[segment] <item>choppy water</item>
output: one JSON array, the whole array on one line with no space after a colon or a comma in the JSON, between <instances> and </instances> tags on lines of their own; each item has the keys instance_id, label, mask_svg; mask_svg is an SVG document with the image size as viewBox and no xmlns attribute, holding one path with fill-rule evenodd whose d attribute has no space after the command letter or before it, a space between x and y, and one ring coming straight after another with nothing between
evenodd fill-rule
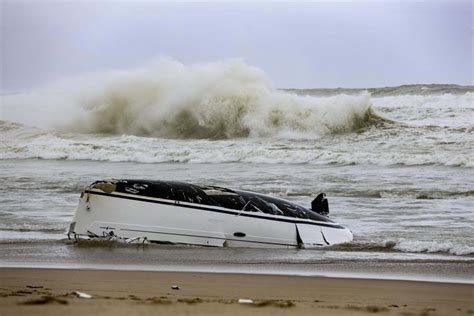
<instances>
[{"instance_id":1,"label":"choppy water","mask_svg":"<svg viewBox=\"0 0 474 316\"><path fill-rule=\"evenodd\" d=\"M81 97L67 93L40 92L2 96L2 121L0 125L1 186L0 191L0 245L28 242L56 243L65 237L64 232L72 218L81 188L97 179L114 177L181 180L201 184L212 184L262 192L290 199L307 206L318 192L328 193L332 218L351 229L355 237L353 243L297 256L289 251L286 258L293 260L368 260L373 259L474 261L474 122L473 87L445 86L414 86L374 89L365 92L349 90L317 90L285 91L273 89L259 70L236 63L189 67L168 63L157 65L159 72L151 70L106 75L99 84L80 86ZM163 75L163 68L181 68L172 75ZM285 252L278 252L278 257L285 257Z\"/></svg>"}]
</instances>

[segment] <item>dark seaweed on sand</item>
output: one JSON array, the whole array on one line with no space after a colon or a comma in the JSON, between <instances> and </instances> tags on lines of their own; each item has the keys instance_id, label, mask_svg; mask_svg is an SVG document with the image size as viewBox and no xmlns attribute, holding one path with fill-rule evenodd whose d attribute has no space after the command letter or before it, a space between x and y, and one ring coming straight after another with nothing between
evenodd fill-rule
<instances>
[{"instance_id":1,"label":"dark seaweed on sand","mask_svg":"<svg viewBox=\"0 0 474 316\"><path fill-rule=\"evenodd\" d=\"M42 297L37 299L33 299L18 303L21 305L39 305L54 304L67 305L68 303L68 301L63 299L60 299L56 297L52 296L44 296Z\"/></svg>"}]
</instances>

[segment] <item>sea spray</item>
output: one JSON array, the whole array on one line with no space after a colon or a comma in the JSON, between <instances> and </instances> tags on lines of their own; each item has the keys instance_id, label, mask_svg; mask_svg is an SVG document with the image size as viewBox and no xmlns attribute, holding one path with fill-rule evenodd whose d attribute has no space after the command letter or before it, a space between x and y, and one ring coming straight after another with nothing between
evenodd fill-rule
<instances>
[{"instance_id":1,"label":"sea spray","mask_svg":"<svg viewBox=\"0 0 474 316\"><path fill-rule=\"evenodd\" d=\"M98 133L125 134L171 138L201 138L220 139L244 137L263 137L293 134L301 134L312 137L332 132L350 131L361 126L369 119L371 112L370 96L366 93L356 96L339 96L325 99L306 96L300 96L274 89L262 71L236 60L231 61L187 66L172 60L162 60L145 70L137 70L111 77L99 84L99 88L86 92L77 103L85 110L82 117L71 125L76 131Z\"/></svg>"},{"instance_id":2,"label":"sea spray","mask_svg":"<svg viewBox=\"0 0 474 316\"><path fill-rule=\"evenodd\" d=\"M162 59L145 67L124 71L112 71L68 80L48 88L48 99L43 99L37 93L21 100L21 106L35 108L34 116L42 116L44 120L53 121L51 125L66 131L89 133L120 134L169 138L226 139L248 137L306 138L317 138L328 133L349 132L370 124L371 119L377 118L371 106L370 96L366 91L356 95L341 95L329 97L303 96L275 89L262 70L248 65L238 60L233 60L203 64L185 65L171 59ZM36 118L22 118L32 125L46 125L42 124L31 124ZM28 116L29 111L24 108L21 116ZM50 91L59 91L56 96ZM40 107L42 113L37 113Z\"/></svg>"}]
</instances>

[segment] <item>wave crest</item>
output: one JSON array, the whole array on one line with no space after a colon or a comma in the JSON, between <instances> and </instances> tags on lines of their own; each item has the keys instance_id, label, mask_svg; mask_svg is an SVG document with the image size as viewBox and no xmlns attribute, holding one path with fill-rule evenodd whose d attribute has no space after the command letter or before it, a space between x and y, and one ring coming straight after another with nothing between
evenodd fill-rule
<instances>
[{"instance_id":1,"label":"wave crest","mask_svg":"<svg viewBox=\"0 0 474 316\"><path fill-rule=\"evenodd\" d=\"M95 87L82 92L77 102L83 110L83 114L68 127L75 131L93 133L123 134L172 138L197 138L224 139L244 137L316 137L329 133L354 131L371 123L378 118L372 109L370 94L366 92L354 96L342 95L324 98L298 95L275 89L262 71L237 60L187 66L172 60L161 60L148 68L125 72L118 72L96 79Z\"/></svg>"},{"instance_id":2,"label":"wave crest","mask_svg":"<svg viewBox=\"0 0 474 316\"><path fill-rule=\"evenodd\" d=\"M389 251L411 253L435 253L471 257L474 255L474 247L464 244L454 244L453 242L425 241L408 240L403 238L396 240L392 240L365 242L352 242L350 243L332 246L331 249L335 250L350 251L388 252Z\"/></svg>"}]
</instances>

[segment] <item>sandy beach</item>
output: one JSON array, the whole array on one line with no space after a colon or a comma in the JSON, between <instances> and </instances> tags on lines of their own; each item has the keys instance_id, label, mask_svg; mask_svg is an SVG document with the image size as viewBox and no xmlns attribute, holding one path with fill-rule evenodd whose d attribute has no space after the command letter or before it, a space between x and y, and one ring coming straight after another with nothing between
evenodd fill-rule
<instances>
[{"instance_id":1,"label":"sandy beach","mask_svg":"<svg viewBox=\"0 0 474 316\"><path fill-rule=\"evenodd\" d=\"M222 1L42 0L0 0L0 316L247 315L474 316L474 153L473 0L439 1L376 0L352 1Z\"/></svg>"},{"instance_id":2,"label":"sandy beach","mask_svg":"<svg viewBox=\"0 0 474 316\"><path fill-rule=\"evenodd\" d=\"M126 315L131 313L146 315L150 314L177 315L185 314L202 315L218 315L222 314L237 315L278 315L283 314L296 315L307 314L330 315L357 315L379 313L385 315L474 315L474 284L466 284L407 281L263 275L239 274L128 271L55 269L10 268L0 268L0 315L82 315L89 314ZM93 295L91 299L81 299L74 294L75 290ZM239 304L238 299L251 299L253 304ZM175 284L180 289L171 289Z\"/></svg>"}]
</instances>

